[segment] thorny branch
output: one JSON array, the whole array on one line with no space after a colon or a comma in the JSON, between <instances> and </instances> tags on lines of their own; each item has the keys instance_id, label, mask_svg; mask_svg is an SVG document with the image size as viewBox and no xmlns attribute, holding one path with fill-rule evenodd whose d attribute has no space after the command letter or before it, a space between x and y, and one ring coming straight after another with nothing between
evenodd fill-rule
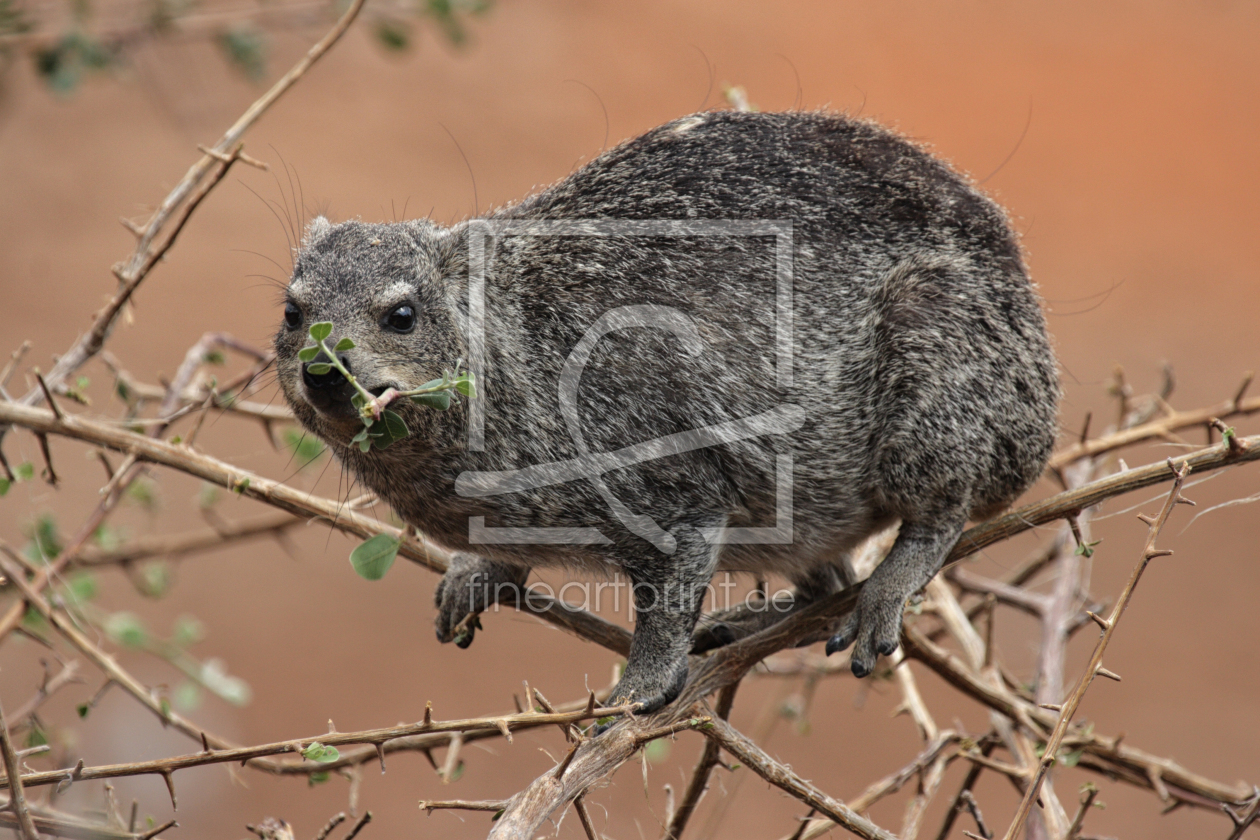
<instances>
[{"instance_id":1,"label":"thorny branch","mask_svg":"<svg viewBox=\"0 0 1260 840\"><path fill-rule=\"evenodd\" d=\"M22 840L39 840L39 835L29 811L21 776L20 762L14 747L2 707L0 707L0 752L10 792L7 808L13 811L18 830Z\"/></svg>"},{"instance_id":2,"label":"thorny branch","mask_svg":"<svg viewBox=\"0 0 1260 840\"><path fill-rule=\"evenodd\" d=\"M73 415L58 418L52 412L0 404L0 419L12 419L25 426L87 441L125 453L139 460L174 467L224 485L294 513L333 520L339 529L366 536L376 533L402 533L329 501L301 494L259 476L242 472L190 449ZM1121 473L1123 482L1110 477L1064 493L967 532L963 539L969 546L986 545L1001 538L1087 504L1171 477L1166 463ZM1037 733L1049 728L1044 711L969 674L960 666L954 677L970 693ZM544 616L610 648L624 652L628 645L628 633L589 614L547 603ZM1173 461L1208 469L1255 458L1260 438L1244 438L1194 452ZM917 643L912 628L907 639L907 653L949 674L949 655L933 650L926 638ZM419 546L409 541L403 545L403 553L437 571L445 567L445 554L418 537ZM1100 757L1108 752L1091 743L1098 769L1123 777L1124 756ZM1242 798L1236 791L1209 782L1206 799L1238 803ZM737 672L789 643L796 627ZM1193 782L1183 789L1190 795L1203 795ZM843 612L843 607L829 603L831 616ZM571 802L585 786L562 798ZM708 685L710 691L733 681Z\"/></svg>"},{"instance_id":3,"label":"thorny branch","mask_svg":"<svg viewBox=\"0 0 1260 840\"><path fill-rule=\"evenodd\" d=\"M118 288L87 331L20 400L10 401L5 387L28 348L25 344L0 371L0 437L16 424L37 436L50 483L57 483L49 439L69 438L124 455L116 470L102 453L110 475L101 501L57 561L37 567L0 542L0 567L19 599L0 619L0 642L16 629L27 608L36 612L68 644L162 721L201 743L199 752L149 761L25 772L10 729L0 709L0 743L9 801L0 806L0 827L14 828L24 840L47 834L93 840L152 840L175 822L142 832L86 823L27 802L26 789L137 775L161 775L176 805L174 774L186 768L235 762L281 776L340 771L357 780L360 766L400 750L423 752L438 772L450 777L463 744L539 727L558 726L572 746L556 766L506 800L424 800L420 808L494 811L492 838L532 838L546 820L573 803L587 837L597 837L584 797L654 739L698 731L706 742L679 804L667 814L666 838L683 838L723 751L811 810L792 838L814 838L838 826L860 837L913 840L950 764L961 757L968 769L937 837L947 836L960 809L968 809L981 835L989 836L973 787L983 770L1007 775L1022 798L1005 840L1022 832L1040 793L1048 819L1029 829L1069 840L1078 835L1095 793L1090 792L1070 822L1048 784L1049 771L1066 749L1079 754L1079 768L1152 791L1166 803L1221 810L1231 819L1236 840L1260 817L1260 790L1222 784L1071 722L1094 675L1116 677L1101 665L1103 654L1148 562L1164 553L1154 545L1190 470L1200 473L1260 459L1260 436L1238 437L1223 421L1260 412L1260 397L1246 398L1250 374L1229 402L1183 413L1166 405L1167 391L1135 411L1127 386L1119 382L1121 429L1090 440L1085 432L1049 462L1065 491L967 530L947 558L946 567L1018 533L1062 520L1076 545L1063 535L1001 582L958 568L928 585L923 619L907 618L902 652L887 661L923 747L902 769L874 782L848 804L817 788L727 722L736 688L752 668L815 679L843 672L844 659L780 652L827 631L854 605L861 584L810 605L770 628L693 660L681 698L655 714L635 717L627 707L600 708L596 696L552 707L538 692L528 692L526 711L440 722L428 710L418 723L249 746L235 746L180 715L79 629L65 605L45 591L69 567L124 567L144 558L188 554L318 521L363 538L385 533L401 541L399 554L437 573L445 572L450 555L419 534L364 515L355 506L306 494L198 451L193 442L207 411L220 410L260 421L274 442L271 424L292 420L289 410L247 400L271 357L218 332L206 335L190 349L174 380L164 388L139 382L104 352L104 359L132 398L132 415L143 401L160 403L156 420L136 421L145 432L68 411L69 376L102 351L118 318L200 205L235 162L258 163L243 157L241 139L248 128L342 36L364 4L353 0L331 31L204 153L143 226L129 225L138 238L131 256L114 268ZM87 545L129 484L152 464L182 471L284 512L241 525L214 525L208 532L144 538L109 552ZM1095 614L1076 572L1073 548L1088 557L1088 510L1109 498L1171 480L1175 483L1158 518L1146 518L1149 532L1141 560L1107 619ZM1004 675L992 645L993 615L999 604L1037 616L1047 628L1035 697ZM917 662L990 711L990 733L978 739L938 727L918 690L910 663ZM1176 433L1199 426L1222 441L1160 463L1088 480L1100 456L1144 441L1163 440L1185 445ZM618 653L628 652L630 633L592 614L535 594L525 607L545 620ZM1086 670L1065 701L1058 697L1067 639L1091 620L1103 630ZM255 362L244 375L224 385L193 383L208 350L231 347ZM873 823L864 813L915 781L899 836ZM77 677L75 661L45 681L11 722L20 726L48 696ZM1026 585L1051 563L1066 572L1050 595L1035 593ZM197 424L181 443L164 438L172 423L191 413ZM589 737L576 723L615 715L620 719L599 737ZM270 820L257 827L261 837L293 840L287 823ZM984 598L964 610L947 581ZM344 840L351 840L372 817L367 811ZM446 749L445 768L432 759L433 749ZM941 645L947 637L962 651L961 657ZM342 821L335 817L320 835L321 840ZM15 478L0 452L5 479Z\"/></svg>"},{"instance_id":4,"label":"thorny branch","mask_svg":"<svg viewBox=\"0 0 1260 840\"><path fill-rule=\"evenodd\" d=\"M1148 526L1148 534L1142 555L1109 617L1100 621L1103 631L1086 668L1073 691L1066 698L1036 771L1005 835L1005 840L1014 840L1027 819L1042 783L1050 767L1055 763L1069 725L1090 685L1096 676L1103 675L1118 679L1102 666L1103 655L1143 573L1152 558L1172 554L1170 550L1156 549L1155 543L1176 504L1186 501L1179 492L1190 468L1186 462L1175 468L1170 458L1167 466L1175 476L1174 484L1162 509L1156 517L1139 516Z\"/></svg>"},{"instance_id":5,"label":"thorny branch","mask_svg":"<svg viewBox=\"0 0 1260 840\"><path fill-rule=\"evenodd\" d=\"M137 243L131 256L113 269L120 283L117 292L95 318L91 328L65 353L61 355L45 379L55 389L102 349L114 325L138 287L173 244L192 213L240 154L241 139L251 126L313 66L346 32L362 8L365 0L353 0L336 23L324 37L263 95L257 99L225 133L188 171L157 208L146 225L136 230ZM41 389L33 388L17 402L32 407L42 398ZM173 229L160 244L155 245L172 216L176 219ZM205 183L206 176L213 171L219 174Z\"/></svg>"}]
</instances>

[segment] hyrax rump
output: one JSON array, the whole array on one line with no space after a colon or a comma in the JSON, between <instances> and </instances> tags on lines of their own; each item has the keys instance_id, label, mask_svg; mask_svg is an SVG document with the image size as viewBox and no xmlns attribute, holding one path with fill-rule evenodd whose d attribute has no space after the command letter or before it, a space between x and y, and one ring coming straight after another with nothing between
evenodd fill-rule
<instances>
[{"instance_id":1,"label":"hyrax rump","mask_svg":"<svg viewBox=\"0 0 1260 840\"><path fill-rule=\"evenodd\" d=\"M797 605L846 585L847 552L878 529L901 520L900 535L827 645L829 653L855 643L851 669L861 677L897 648L905 599L927 583L969 520L985 519L1009 504L1040 475L1054 440L1058 384L1042 311L1004 211L943 162L879 125L833 113L710 113L683 117L606 152L562 181L514 205L447 228L430 222L310 224L287 293L285 321L276 338L279 380L296 416L403 519L459 553L437 589L437 635L450 642L458 625L525 580L530 567L553 565L625 574L634 585L636 620L628 662L611 700L658 708L680 692L706 585L717 570L783 575L796 584ZM298 358L311 323L326 322L357 345L341 357L365 389L413 388L471 357L480 394L443 412L397 400L410 437L364 454L349 441L362 427L341 374L313 375ZM747 628L705 625L696 649L722 644Z\"/></svg>"}]
</instances>

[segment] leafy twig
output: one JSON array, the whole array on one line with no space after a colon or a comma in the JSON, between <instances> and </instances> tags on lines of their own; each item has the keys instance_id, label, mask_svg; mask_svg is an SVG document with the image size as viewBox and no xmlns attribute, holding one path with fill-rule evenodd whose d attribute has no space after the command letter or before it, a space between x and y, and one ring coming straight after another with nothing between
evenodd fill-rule
<instances>
[{"instance_id":1,"label":"leafy twig","mask_svg":"<svg viewBox=\"0 0 1260 840\"><path fill-rule=\"evenodd\" d=\"M401 416L386 407L396 399L407 398L417 404L440 410L447 410L456 394L472 398L476 394L473 375L470 371L459 372L460 360L455 363L456 372L444 371L441 377L415 388L400 391L391 387L378 396L365 389L340 359L339 354L356 348L355 342L350 337L343 337L330 349L327 343L334 326L328 321L311 324L308 335L316 343L299 351L298 358L307 365L306 370L313 376L324 376L335 370L357 391L351 399L365 427L351 440L365 453L373 447L383 449L395 441L404 439L411 433Z\"/></svg>"}]
</instances>

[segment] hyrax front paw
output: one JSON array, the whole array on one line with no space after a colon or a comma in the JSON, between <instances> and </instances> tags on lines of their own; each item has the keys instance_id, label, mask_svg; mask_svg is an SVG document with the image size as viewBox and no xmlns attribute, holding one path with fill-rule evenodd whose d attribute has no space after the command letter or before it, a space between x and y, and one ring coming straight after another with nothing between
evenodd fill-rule
<instances>
[{"instance_id":1,"label":"hyrax front paw","mask_svg":"<svg viewBox=\"0 0 1260 840\"><path fill-rule=\"evenodd\" d=\"M662 667L636 668L633 661L629 663L619 682L613 689L607 702L608 707L635 704L637 713L651 713L665 706L680 694L685 684L688 673L687 660L685 656L670 664L660 663Z\"/></svg>"},{"instance_id":2,"label":"hyrax front paw","mask_svg":"<svg viewBox=\"0 0 1260 840\"><path fill-rule=\"evenodd\" d=\"M890 655L895 652L899 644L903 611L909 593L892 586L880 586L872 580L861 592L856 607L840 629L827 643L825 649L828 655L855 645L851 658L851 671L860 679L873 671L878 655Z\"/></svg>"},{"instance_id":3,"label":"hyrax front paw","mask_svg":"<svg viewBox=\"0 0 1260 840\"><path fill-rule=\"evenodd\" d=\"M437 639L443 643L454 641L459 648L466 648L472 643L476 629L480 628L479 614L496 603L518 603L523 596L523 588L529 570L489 560L475 555L461 553L453 555L450 566L435 591L435 603L438 609L435 624Z\"/></svg>"}]
</instances>

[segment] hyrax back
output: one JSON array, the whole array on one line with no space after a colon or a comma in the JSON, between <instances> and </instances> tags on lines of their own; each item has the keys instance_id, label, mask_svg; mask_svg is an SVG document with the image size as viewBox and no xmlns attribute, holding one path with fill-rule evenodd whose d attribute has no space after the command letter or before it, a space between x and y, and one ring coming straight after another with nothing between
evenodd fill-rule
<instances>
[{"instance_id":1,"label":"hyrax back","mask_svg":"<svg viewBox=\"0 0 1260 840\"><path fill-rule=\"evenodd\" d=\"M407 521L462 553L438 589L438 635L449 642L457 624L524 580L530 567L555 563L625 573L633 583L637 612L632 652L615 696L657 707L678 694L706 584L718 568L789 576L803 601L841 586L847 551L875 530L901 519L899 538L827 650L857 644L851 662L860 676L897 645L904 600L932 577L969 518L985 518L1009 504L1040 474L1053 442L1058 385L1040 306L1004 212L941 161L876 124L827 113L705 113L682 118L629 141L521 203L447 229L423 221L381 225L314 222L298 255L285 326L277 337L280 379L296 414ZM471 355L482 394L445 412L394 403L413 434L390 448L362 453L347 443L358 427L345 390L312 380L296 357L308 325L319 320L356 342L345 361L368 390L414 387Z\"/></svg>"}]
</instances>

